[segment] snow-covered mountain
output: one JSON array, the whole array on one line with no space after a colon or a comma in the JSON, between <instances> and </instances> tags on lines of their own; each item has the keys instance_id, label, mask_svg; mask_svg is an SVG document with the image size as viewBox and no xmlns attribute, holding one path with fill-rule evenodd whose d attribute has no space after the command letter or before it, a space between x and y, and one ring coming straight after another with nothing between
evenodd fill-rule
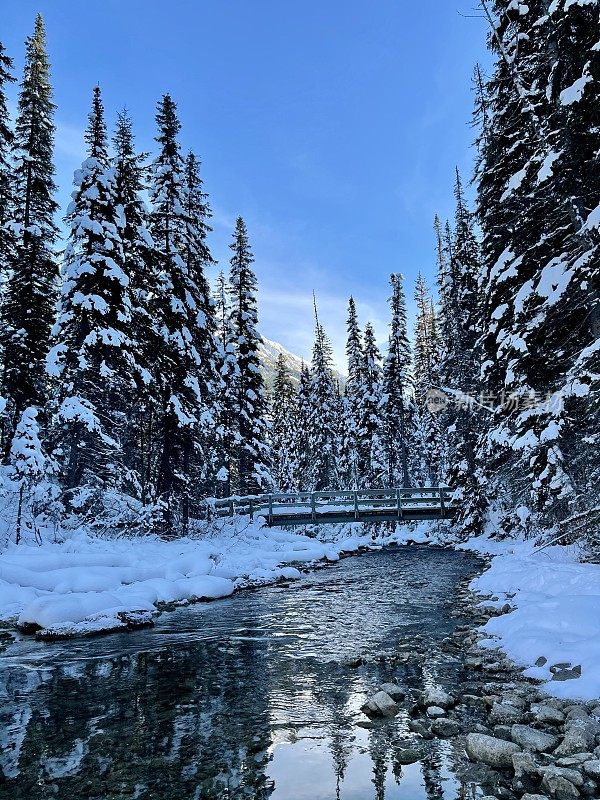
<instances>
[{"instance_id":1,"label":"snow-covered mountain","mask_svg":"<svg viewBox=\"0 0 600 800\"><path fill-rule=\"evenodd\" d=\"M298 384L300 375L303 359L284 348L280 343L270 340L263 336L261 344L259 348L259 356L264 379L266 386L270 389L272 385L276 371L276 366L278 357L281 353L286 357L288 368L293 381ZM336 376L340 381L342 387L345 383L344 376L336 372Z\"/></svg>"}]
</instances>

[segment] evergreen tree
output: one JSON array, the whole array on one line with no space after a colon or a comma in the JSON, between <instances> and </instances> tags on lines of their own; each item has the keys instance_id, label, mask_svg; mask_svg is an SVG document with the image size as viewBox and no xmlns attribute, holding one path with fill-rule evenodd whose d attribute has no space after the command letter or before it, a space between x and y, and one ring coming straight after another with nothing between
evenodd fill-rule
<instances>
[{"instance_id":1,"label":"evergreen tree","mask_svg":"<svg viewBox=\"0 0 600 800\"><path fill-rule=\"evenodd\" d=\"M4 45L0 41L0 281L2 285L6 280L15 256L15 232L12 224L14 209L12 170L10 158L13 142L13 136L7 104L6 91L6 85L15 81L11 71L13 66L12 59L6 55Z\"/></svg>"},{"instance_id":2,"label":"evergreen tree","mask_svg":"<svg viewBox=\"0 0 600 800\"><path fill-rule=\"evenodd\" d=\"M371 324L367 323L364 333L363 372L359 406L361 439L360 437L361 486L365 488L383 488L386 483L386 457L382 432L382 381L381 354L377 345L374 330Z\"/></svg>"},{"instance_id":3,"label":"evergreen tree","mask_svg":"<svg viewBox=\"0 0 600 800\"><path fill-rule=\"evenodd\" d=\"M297 419L295 429L295 443L294 447L297 458L297 471L296 482L300 490L306 491L310 484L310 473L309 428L311 417L311 392L312 382L309 367L302 361L297 398Z\"/></svg>"},{"instance_id":4,"label":"evergreen tree","mask_svg":"<svg viewBox=\"0 0 600 800\"><path fill-rule=\"evenodd\" d=\"M48 461L41 447L39 426L37 420L37 409L32 406L23 411L11 443L10 454L10 461L12 477L18 487L18 497L16 521L16 543L19 544L23 533L24 524L23 519L26 507L35 492L35 488L46 475L48 470Z\"/></svg>"},{"instance_id":5,"label":"evergreen tree","mask_svg":"<svg viewBox=\"0 0 600 800\"><path fill-rule=\"evenodd\" d=\"M130 339L136 351L136 361L140 369L132 376L135 382L134 398L123 437L126 464L139 476L141 500L146 504L155 494L153 485L156 475L156 450L154 438L158 404L157 389L158 380L154 370L155 357L160 347L160 335L154 320L151 308L151 298L159 280L154 261L154 243L149 232L148 210L142 196L146 189L146 154L136 152L132 123L126 110L118 114L113 142L115 153L114 159L116 207L122 209L123 225L121 236L125 272L129 278L131 305Z\"/></svg>"},{"instance_id":6,"label":"evergreen tree","mask_svg":"<svg viewBox=\"0 0 600 800\"><path fill-rule=\"evenodd\" d=\"M137 479L125 468L121 441L135 387L134 376L139 370L135 343L130 336L131 310L129 277L126 272L122 238L123 226L122 208L118 207L115 171L110 165L100 88L96 87L85 137L88 156L75 175L75 189L67 217L70 230L69 242L65 254L64 279L55 334L56 342L48 360L50 374L58 380L56 436L63 454L63 480L73 508L96 497L98 492L138 490Z\"/></svg>"},{"instance_id":7,"label":"evergreen tree","mask_svg":"<svg viewBox=\"0 0 600 800\"><path fill-rule=\"evenodd\" d=\"M359 327L354 299L350 296L348 309L346 353L348 360L348 378L346 384L343 404L342 419L344 426L344 433L342 446L344 467L341 471L344 475L344 486L349 489L356 488L360 485L363 473L367 463L361 440L362 436L360 412L359 404L363 388L363 381L364 355L361 335ZM363 457L361 460L361 448Z\"/></svg>"},{"instance_id":8,"label":"evergreen tree","mask_svg":"<svg viewBox=\"0 0 600 800\"><path fill-rule=\"evenodd\" d=\"M258 319L256 297L257 280L252 268L253 258L249 243L246 226L243 219L238 217L231 247L233 253L230 263L229 291L230 299L230 323L235 351L237 372L234 383L234 422L238 436L233 461L236 489L241 494L249 494L269 488L272 484L270 469L271 455L267 440L266 405L263 380L260 370L258 352L260 337L256 328Z\"/></svg>"},{"instance_id":9,"label":"evergreen tree","mask_svg":"<svg viewBox=\"0 0 600 800\"><path fill-rule=\"evenodd\" d=\"M273 476L277 489L282 492L291 492L297 490L298 460L296 450L296 428L298 420L297 397L290 375L286 357L281 352L278 357L272 393L271 412L272 419L271 428L271 447L273 455Z\"/></svg>"},{"instance_id":10,"label":"evergreen tree","mask_svg":"<svg viewBox=\"0 0 600 800\"><path fill-rule=\"evenodd\" d=\"M420 482L421 475L416 474L416 465L420 460L416 437L416 413L411 372L411 349L407 331L407 316L402 274L392 274L390 281L392 288L392 296L390 300L392 315L387 355L384 362L383 373L382 419L386 466L386 479L388 487L404 486L409 487Z\"/></svg>"},{"instance_id":11,"label":"evergreen tree","mask_svg":"<svg viewBox=\"0 0 600 800\"><path fill-rule=\"evenodd\" d=\"M483 4L495 29L490 41L497 60L494 73L485 88L490 122L479 138L479 166L477 176L484 260L480 282L485 296L482 344L485 350L483 376L488 392L505 398L493 414L487 435L482 438L477 458L486 469L492 495L498 495L507 511L506 529L513 527L514 507L530 506L519 518L527 517L530 528L542 530L581 508L581 499L595 496L588 482L596 460L578 434L581 425L591 431L598 427L597 368L594 364L599 308L598 267L598 235L594 213L600 202L595 135L599 124L598 99L597 4L533 2L516 14L510 3Z\"/></svg>"},{"instance_id":12,"label":"evergreen tree","mask_svg":"<svg viewBox=\"0 0 600 800\"><path fill-rule=\"evenodd\" d=\"M24 74L19 97L14 139L14 203L12 231L15 237L12 269L2 305L3 330L0 337L4 356L2 379L2 394L10 401L9 412L12 419L11 429L5 432L5 449L9 442L12 431L23 410L29 406L43 406L46 396L45 358L48 351L50 330L54 316L58 271L53 248L58 235L54 217L56 211L53 157L54 127L54 112L43 18L38 14L33 35L27 39Z\"/></svg>"},{"instance_id":13,"label":"evergreen tree","mask_svg":"<svg viewBox=\"0 0 600 800\"><path fill-rule=\"evenodd\" d=\"M418 415L418 434L424 458L423 473L427 475L430 485L439 485L442 450L440 421L434 401L435 395L440 386L440 358L441 352L439 339L436 313L430 293L423 276L419 272L415 292L415 299L417 311L415 334L414 373L415 387L415 398Z\"/></svg>"},{"instance_id":14,"label":"evergreen tree","mask_svg":"<svg viewBox=\"0 0 600 800\"><path fill-rule=\"evenodd\" d=\"M444 481L453 488L462 508L459 522L464 535L478 531L482 523L481 515L485 504L475 462L475 448L482 420L479 412L480 394L479 378L480 364L478 343L480 326L479 321L480 312L477 279L481 265L479 246L474 230L474 219L466 204L460 176L457 169L455 187L456 212L454 230L447 256L449 266L447 274L444 311L448 331L452 331L452 340L446 340L439 371L442 386L450 391L453 401L438 417L446 427L444 438L446 449ZM464 398L474 398L473 404Z\"/></svg>"},{"instance_id":15,"label":"evergreen tree","mask_svg":"<svg viewBox=\"0 0 600 800\"><path fill-rule=\"evenodd\" d=\"M215 479L204 470L211 472L216 466L206 435L207 426L216 424L214 402L216 374L216 346L213 335L214 327L204 268L211 260L206 243L208 212L194 157L183 160L178 139L180 127L175 104L168 94L159 101L156 118L160 151L152 166L150 229L154 243L160 281L150 306L160 333L160 345L157 353L156 368L158 377L160 446L157 469L156 490L163 509L163 524L167 530L187 530L192 497L197 483L206 484Z\"/></svg>"},{"instance_id":16,"label":"evergreen tree","mask_svg":"<svg viewBox=\"0 0 600 800\"><path fill-rule=\"evenodd\" d=\"M215 306L205 272L214 262L207 243L207 237L211 229L208 223L211 213L200 175L200 164L194 153L189 152L185 162L186 232L184 254L188 284L186 295L189 307L191 343L194 355L194 388L199 408L196 442L189 455L195 462L193 468L195 484L200 495L214 494L216 487L216 474L219 468L219 456L214 430L221 413L219 402L219 395L221 380L219 374L220 361Z\"/></svg>"},{"instance_id":17,"label":"evergreen tree","mask_svg":"<svg viewBox=\"0 0 600 800\"><path fill-rule=\"evenodd\" d=\"M232 462L235 444L238 439L235 422L235 383L238 371L227 291L227 280L224 273L220 270L216 285L216 301L215 316L217 325L218 363L220 379L219 406L219 416L217 422L217 428L219 443L219 458L220 470L218 474L219 485L218 494L226 498L232 495L231 482Z\"/></svg>"},{"instance_id":18,"label":"evergreen tree","mask_svg":"<svg viewBox=\"0 0 600 800\"><path fill-rule=\"evenodd\" d=\"M332 347L317 315L315 305L316 324L312 363L309 402L308 429L308 484L305 489L313 491L340 489L340 458L341 450L339 404L337 388L333 373Z\"/></svg>"}]
</instances>

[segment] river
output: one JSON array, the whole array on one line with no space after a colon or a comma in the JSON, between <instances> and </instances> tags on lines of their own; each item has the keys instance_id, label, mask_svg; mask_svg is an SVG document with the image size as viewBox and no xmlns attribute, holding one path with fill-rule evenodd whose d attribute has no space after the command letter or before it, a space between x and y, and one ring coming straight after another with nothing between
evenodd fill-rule
<instances>
[{"instance_id":1,"label":"river","mask_svg":"<svg viewBox=\"0 0 600 800\"><path fill-rule=\"evenodd\" d=\"M161 614L154 628L96 638L44 643L22 636L0 652L0 798L13 800L64 799L219 800L248 798L254 800L449 800L470 796L460 769L462 754L456 740L421 741L422 759L405 767L397 755L417 740L407 727L406 713L380 725L370 724L359 708L383 681L395 680L406 690L437 686L459 692L464 678L460 655L448 653L441 645L461 621L451 614L457 585L479 567L474 555L445 549L413 545L351 557L307 575L297 582L241 592L226 600L192 606Z\"/></svg>"}]
</instances>

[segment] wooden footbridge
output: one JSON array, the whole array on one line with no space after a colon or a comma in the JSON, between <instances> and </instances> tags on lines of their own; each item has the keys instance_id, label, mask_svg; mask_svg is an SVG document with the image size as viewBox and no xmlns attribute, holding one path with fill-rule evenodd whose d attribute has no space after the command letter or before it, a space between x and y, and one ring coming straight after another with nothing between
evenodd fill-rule
<instances>
[{"instance_id":1,"label":"wooden footbridge","mask_svg":"<svg viewBox=\"0 0 600 800\"><path fill-rule=\"evenodd\" d=\"M267 494L248 497L235 497L207 501L208 514L209 518L223 518L236 516L263 517L269 526L291 526L307 524L341 523L351 521L364 522L451 519L455 515L456 507L452 500L453 491L446 487L426 487L422 488L401 488L386 490L330 491Z\"/></svg>"}]
</instances>

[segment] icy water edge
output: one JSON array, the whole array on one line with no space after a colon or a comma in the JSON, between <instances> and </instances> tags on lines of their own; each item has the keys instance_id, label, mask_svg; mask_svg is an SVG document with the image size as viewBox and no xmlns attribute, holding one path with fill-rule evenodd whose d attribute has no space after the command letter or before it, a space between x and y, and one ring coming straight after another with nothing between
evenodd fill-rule
<instances>
[{"instance_id":1,"label":"icy water edge","mask_svg":"<svg viewBox=\"0 0 600 800\"><path fill-rule=\"evenodd\" d=\"M92 639L43 644L23 637L0 653L0 797L15 800L46 798L116 798L199 800L250 798L256 800L451 800L475 796L466 774L461 740L435 740L419 743L423 756L419 762L403 767L399 753L417 742L405 716L371 727L359 707L384 681L395 680L406 690L440 686L460 695L467 677L459 654L449 654L439 645L462 621L452 614L457 585L481 566L473 555L452 550L416 546L363 554L311 574L289 586L275 586L161 615L153 629ZM404 653L406 663L397 663L396 654ZM361 667L352 664L359 656L366 660Z\"/></svg>"}]
</instances>

